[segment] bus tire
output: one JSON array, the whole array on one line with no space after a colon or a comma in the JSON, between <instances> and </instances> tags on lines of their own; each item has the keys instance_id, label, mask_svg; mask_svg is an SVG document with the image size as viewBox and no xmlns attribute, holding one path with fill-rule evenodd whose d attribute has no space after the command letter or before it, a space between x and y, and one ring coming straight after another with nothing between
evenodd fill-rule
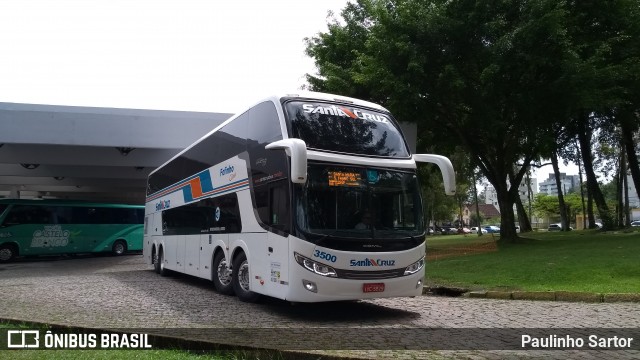
<instances>
[{"instance_id":1,"label":"bus tire","mask_svg":"<svg viewBox=\"0 0 640 360\"><path fill-rule=\"evenodd\" d=\"M260 295L250 290L249 265L245 252L242 252L234 259L233 264L232 278L233 290L239 299L244 302L256 302L260 297Z\"/></svg>"},{"instance_id":2,"label":"bus tire","mask_svg":"<svg viewBox=\"0 0 640 360\"><path fill-rule=\"evenodd\" d=\"M157 271L159 275L164 277L169 275L169 270L165 267L164 260L164 255L162 249L159 252L158 262L157 265L158 269Z\"/></svg>"},{"instance_id":3,"label":"bus tire","mask_svg":"<svg viewBox=\"0 0 640 360\"><path fill-rule=\"evenodd\" d=\"M120 256L126 253L127 249L127 246L125 241L121 240L116 240L118 241L115 241L112 247L112 254L115 256Z\"/></svg>"},{"instance_id":4,"label":"bus tire","mask_svg":"<svg viewBox=\"0 0 640 360\"><path fill-rule=\"evenodd\" d=\"M232 281L232 272L226 260L223 252L219 250L214 257L212 265L212 280L216 291L222 294L227 295L232 295L234 292Z\"/></svg>"},{"instance_id":5,"label":"bus tire","mask_svg":"<svg viewBox=\"0 0 640 360\"><path fill-rule=\"evenodd\" d=\"M160 264L159 253L156 249L155 246L152 251L152 258L154 269L154 270L158 275L160 272Z\"/></svg>"},{"instance_id":6,"label":"bus tire","mask_svg":"<svg viewBox=\"0 0 640 360\"><path fill-rule=\"evenodd\" d=\"M16 257L18 253L17 248L15 245L9 244L5 244L0 246L0 263L5 263L10 262Z\"/></svg>"}]
</instances>

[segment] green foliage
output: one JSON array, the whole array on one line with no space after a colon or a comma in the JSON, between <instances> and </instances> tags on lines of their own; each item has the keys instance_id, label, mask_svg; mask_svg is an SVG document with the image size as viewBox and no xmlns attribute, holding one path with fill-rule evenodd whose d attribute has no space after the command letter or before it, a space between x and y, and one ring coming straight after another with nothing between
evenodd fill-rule
<instances>
[{"instance_id":1,"label":"green foliage","mask_svg":"<svg viewBox=\"0 0 640 360\"><path fill-rule=\"evenodd\" d=\"M463 146L471 161L495 188L500 202L502 238L515 238L513 207L519 185L530 162L557 149L560 133L568 142L578 130L574 125L576 119L586 119L589 131L598 126L587 114L604 114L621 105L639 104L640 84L640 12L637 0L616 0L608 2L592 2L553 0L484 1L464 0L360 0L348 5L341 14L342 21L332 20L328 31L307 39L307 54L315 59L319 75L308 75L310 89L349 95L381 103L392 111L400 121L417 122L419 131L418 149L451 155L455 143ZM596 177L586 170L587 180L593 185ZM599 205L602 213L608 211Z\"/></svg>"},{"instance_id":2,"label":"green foliage","mask_svg":"<svg viewBox=\"0 0 640 360\"><path fill-rule=\"evenodd\" d=\"M537 217L542 217L559 218L560 214L559 205L559 201L557 196L549 195L542 193L538 193L534 199L532 206L534 213ZM580 196L574 193L565 194L564 196L565 205L569 207L569 221L575 221L575 215L582 213L582 201Z\"/></svg>"}]
</instances>

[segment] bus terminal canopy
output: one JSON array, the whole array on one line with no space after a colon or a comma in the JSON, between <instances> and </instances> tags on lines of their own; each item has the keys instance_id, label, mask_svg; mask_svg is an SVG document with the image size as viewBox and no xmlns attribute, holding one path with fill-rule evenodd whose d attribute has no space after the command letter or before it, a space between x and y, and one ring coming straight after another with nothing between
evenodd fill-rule
<instances>
[{"instance_id":1,"label":"bus terminal canopy","mask_svg":"<svg viewBox=\"0 0 640 360\"><path fill-rule=\"evenodd\" d=\"M144 204L147 175L154 169L229 118L232 114L174 111L148 110L0 103L0 197L25 198L55 198L140 204Z\"/></svg>"}]
</instances>

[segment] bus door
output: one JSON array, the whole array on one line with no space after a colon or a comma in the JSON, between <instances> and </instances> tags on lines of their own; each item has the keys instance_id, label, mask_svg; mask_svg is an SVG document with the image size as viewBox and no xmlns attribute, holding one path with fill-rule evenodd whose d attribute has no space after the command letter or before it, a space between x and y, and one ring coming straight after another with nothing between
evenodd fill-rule
<instances>
[{"instance_id":1,"label":"bus door","mask_svg":"<svg viewBox=\"0 0 640 360\"><path fill-rule=\"evenodd\" d=\"M268 261L267 265L269 273L269 277L268 281L269 285L267 288L270 295L275 296L282 297L282 294L288 293L289 287L288 280L289 251L288 238L282 236L274 233L269 232L267 236L266 247L266 253Z\"/></svg>"}]
</instances>

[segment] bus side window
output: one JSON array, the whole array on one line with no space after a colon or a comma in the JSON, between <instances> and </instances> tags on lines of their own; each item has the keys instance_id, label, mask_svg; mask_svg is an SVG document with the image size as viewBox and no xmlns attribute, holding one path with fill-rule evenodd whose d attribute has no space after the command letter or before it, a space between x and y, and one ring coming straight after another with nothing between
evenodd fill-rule
<instances>
[{"instance_id":1,"label":"bus side window","mask_svg":"<svg viewBox=\"0 0 640 360\"><path fill-rule=\"evenodd\" d=\"M256 206L258 214L262 223L284 232L289 232L289 223L288 194L287 181L279 181L266 185L255 187L255 194Z\"/></svg>"},{"instance_id":2,"label":"bus side window","mask_svg":"<svg viewBox=\"0 0 640 360\"><path fill-rule=\"evenodd\" d=\"M54 216L55 216L55 223L60 224L68 224L72 223L72 208L68 207L58 206L59 207L54 207L52 208Z\"/></svg>"},{"instance_id":3,"label":"bus side window","mask_svg":"<svg viewBox=\"0 0 640 360\"><path fill-rule=\"evenodd\" d=\"M34 206L17 205L12 208L11 213L7 216L7 220L5 221L5 225L35 224L50 224L52 220L50 208L46 207Z\"/></svg>"}]
</instances>

